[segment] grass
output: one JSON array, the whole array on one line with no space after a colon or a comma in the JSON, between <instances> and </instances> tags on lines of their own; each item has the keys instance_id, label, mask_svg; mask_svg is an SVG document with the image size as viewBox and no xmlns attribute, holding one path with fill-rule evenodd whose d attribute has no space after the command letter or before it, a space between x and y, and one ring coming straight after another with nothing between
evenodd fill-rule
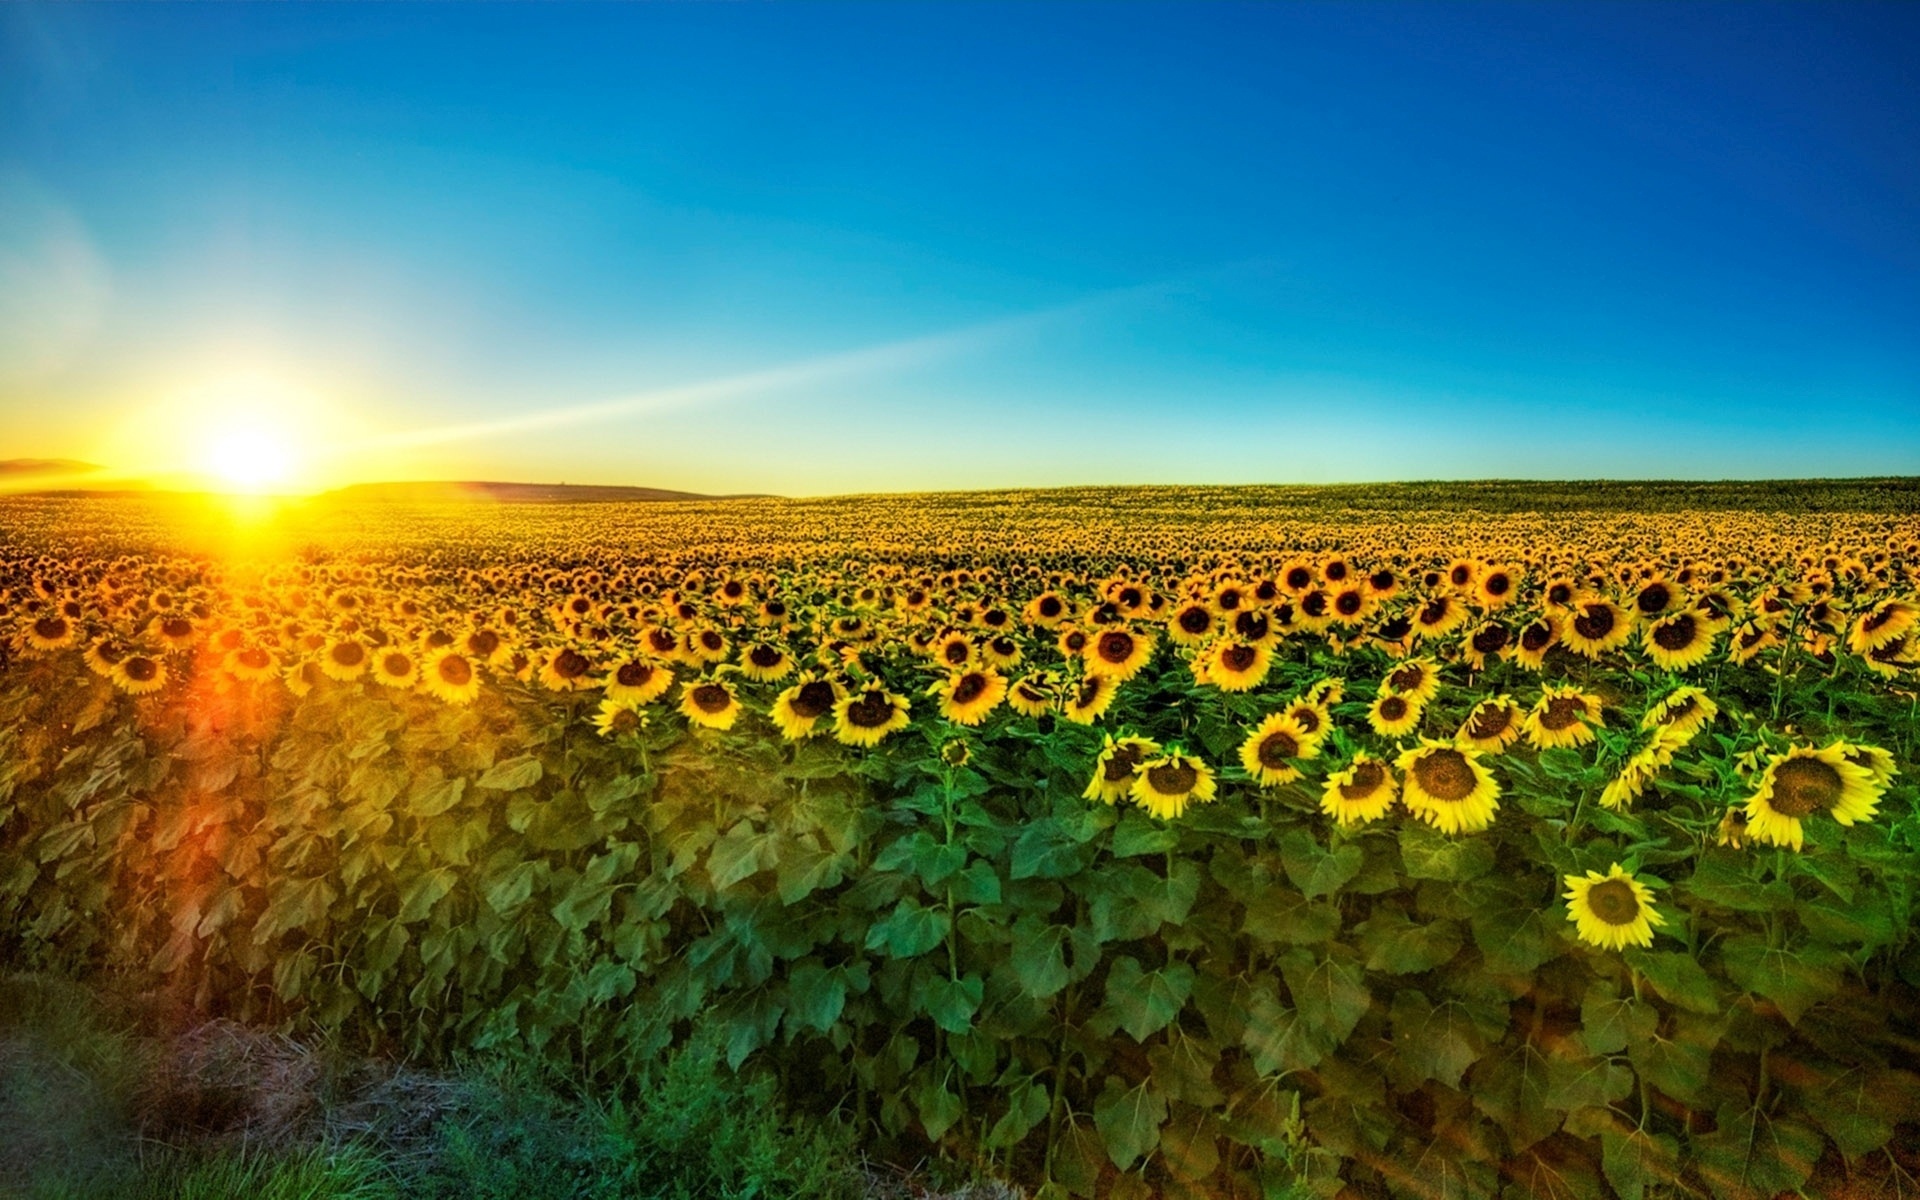
<instances>
[{"instance_id":1,"label":"grass","mask_svg":"<svg viewBox=\"0 0 1920 1200\"><path fill-rule=\"evenodd\" d=\"M137 1019L137 1011L64 981L17 974L0 981L0 1197L28 1200L352 1200L411 1197L451 1200L840 1200L874 1195L874 1178L845 1127L830 1116L794 1115L780 1102L771 1079L737 1076L723 1065L715 1038L699 1035L675 1055L639 1073L615 1096L581 1096L509 1057L496 1057L444 1076L414 1073L384 1065L301 1062L312 1050L223 1022L164 1038Z\"/></svg>"}]
</instances>

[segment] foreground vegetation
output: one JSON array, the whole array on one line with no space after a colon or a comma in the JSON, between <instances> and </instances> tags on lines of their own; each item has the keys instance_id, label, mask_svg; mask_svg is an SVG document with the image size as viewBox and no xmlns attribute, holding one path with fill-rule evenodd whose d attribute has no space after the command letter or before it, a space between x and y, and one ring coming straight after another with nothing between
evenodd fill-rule
<instances>
[{"instance_id":1,"label":"foreground vegetation","mask_svg":"<svg viewBox=\"0 0 1920 1200\"><path fill-rule=\"evenodd\" d=\"M608 1096L698 1038L804 1112L841 1115L863 1144L908 1157L937 1149L1062 1195L1387 1193L1404 1197L1705 1195L1736 1200L1867 1177L1901 1187L1920 1120L1915 991L1920 526L1894 503L1834 513L1811 487L1794 514L1701 510L1436 507L1414 516L1351 497L1157 491L822 507L756 500L716 506L411 507L296 515L220 555L187 553L147 500L114 523L110 501L7 501L15 550L0 562L11 639L0 677L0 952L20 967L135 980L185 1023L223 1016L427 1063L507 1053Z\"/></svg>"}]
</instances>

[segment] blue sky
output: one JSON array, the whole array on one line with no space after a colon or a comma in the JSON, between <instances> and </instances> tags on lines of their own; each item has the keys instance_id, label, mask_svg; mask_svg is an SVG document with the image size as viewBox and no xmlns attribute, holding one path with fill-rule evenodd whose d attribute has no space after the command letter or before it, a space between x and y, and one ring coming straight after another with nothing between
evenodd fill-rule
<instances>
[{"instance_id":1,"label":"blue sky","mask_svg":"<svg viewBox=\"0 0 1920 1200\"><path fill-rule=\"evenodd\" d=\"M6 6L0 9L0 455L73 455L154 471L222 405L298 409L315 479L475 476L793 493L1086 483L1302 481L1469 477L1752 477L1920 473L1920 5L843 5L677 4L637 6Z\"/></svg>"}]
</instances>

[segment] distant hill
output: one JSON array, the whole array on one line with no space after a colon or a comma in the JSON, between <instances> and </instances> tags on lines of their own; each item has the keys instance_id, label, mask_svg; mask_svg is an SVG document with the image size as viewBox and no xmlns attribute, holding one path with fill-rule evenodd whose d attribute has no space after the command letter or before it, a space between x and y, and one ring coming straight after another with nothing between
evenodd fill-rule
<instances>
[{"instance_id":1,"label":"distant hill","mask_svg":"<svg viewBox=\"0 0 1920 1200\"><path fill-rule=\"evenodd\" d=\"M66 476L96 473L103 469L99 465L76 460L17 458L0 461L0 479L11 481L36 476Z\"/></svg>"},{"instance_id":2,"label":"distant hill","mask_svg":"<svg viewBox=\"0 0 1920 1200\"><path fill-rule=\"evenodd\" d=\"M588 503L654 501L701 501L766 497L757 495L714 495L635 486L547 484L477 481L422 482L363 483L325 493L324 499L396 502L470 501L517 503Z\"/></svg>"}]
</instances>

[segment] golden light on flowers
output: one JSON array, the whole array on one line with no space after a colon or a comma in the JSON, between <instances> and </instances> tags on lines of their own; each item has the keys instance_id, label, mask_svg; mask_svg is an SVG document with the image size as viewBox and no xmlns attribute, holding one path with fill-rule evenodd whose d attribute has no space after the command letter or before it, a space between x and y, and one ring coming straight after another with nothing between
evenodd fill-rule
<instances>
[{"instance_id":1,"label":"golden light on flowers","mask_svg":"<svg viewBox=\"0 0 1920 1200\"><path fill-rule=\"evenodd\" d=\"M1647 947L1653 944L1654 928L1666 925L1665 919L1654 909L1652 892L1615 862L1606 874L1590 870L1584 876L1568 874L1562 878L1569 890L1563 896L1568 902L1568 920L1574 923L1578 937L1591 945L1617 951L1629 945Z\"/></svg>"},{"instance_id":2,"label":"golden light on flowers","mask_svg":"<svg viewBox=\"0 0 1920 1200\"><path fill-rule=\"evenodd\" d=\"M1250 691L1265 679L1272 664L1272 650L1265 644L1247 642L1230 638L1217 641L1196 660L1201 666L1204 681L1228 692Z\"/></svg>"},{"instance_id":3,"label":"golden light on flowers","mask_svg":"<svg viewBox=\"0 0 1920 1200\"><path fill-rule=\"evenodd\" d=\"M146 695L157 691L166 685L168 676L166 666L160 659L148 654L135 653L125 657L116 664L110 677L112 683L122 691L134 695Z\"/></svg>"},{"instance_id":4,"label":"golden light on flowers","mask_svg":"<svg viewBox=\"0 0 1920 1200\"><path fill-rule=\"evenodd\" d=\"M672 670L663 664L635 657L620 660L608 671L601 684L607 698L643 705L650 703L664 694L671 686L674 678Z\"/></svg>"},{"instance_id":5,"label":"golden light on flowers","mask_svg":"<svg viewBox=\"0 0 1920 1200\"><path fill-rule=\"evenodd\" d=\"M727 730L733 726L741 711L741 704L729 683L722 679L710 678L690 681L683 688L679 709L692 725L715 730Z\"/></svg>"},{"instance_id":6,"label":"golden light on flowers","mask_svg":"<svg viewBox=\"0 0 1920 1200\"><path fill-rule=\"evenodd\" d=\"M1109 734L1104 737L1103 748L1095 763L1093 774L1082 794L1085 799L1102 801L1110 805L1130 795L1139 765L1160 753L1161 747L1157 742L1138 736L1114 737Z\"/></svg>"},{"instance_id":7,"label":"golden light on flowers","mask_svg":"<svg viewBox=\"0 0 1920 1200\"><path fill-rule=\"evenodd\" d=\"M1417 729L1423 714L1422 706L1405 695L1389 692L1377 696L1368 713L1368 722L1374 732L1383 737L1392 738L1400 737Z\"/></svg>"},{"instance_id":8,"label":"golden light on flowers","mask_svg":"<svg viewBox=\"0 0 1920 1200\"><path fill-rule=\"evenodd\" d=\"M1402 800L1417 817L1450 834L1478 832L1488 827L1498 809L1499 785L1480 760L1480 751L1450 743L1430 741L1400 754L1395 764L1402 776Z\"/></svg>"},{"instance_id":9,"label":"golden light on flowers","mask_svg":"<svg viewBox=\"0 0 1920 1200\"><path fill-rule=\"evenodd\" d=\"M446 703L461 705L470 703L479 695L481 683L479 673L473 662L465 655L450 648L443 648L429 655L422 669L421 682L423 689L436 698Z\"/></svg>"},{"instance_id":10,"label":"golden light on flowers","mask_svg":"<svg viewBox=\"0 0 1920 1200\"><path fill-rule=\"evenodd\" d=\"M1520 736L1524 715L1511 697L1503 693L1482 700L1471 710L1456 734L1456 739L1482 752L1497 753L1503 750Z\"/></svg>"},{"instance_id":11,"label":"golden light on flowers","mask_svg":"<svg viewBox=\"0 0 1920 1200\"><path fill-rule=\"evenodd\" d=\"M1594 740L1593 725L1601 722L1601 699L1574 687L1548 687L1530 711L1523 725L1523 730L1530 743L1539 750L1583 745Z\"/></svg>"},{"instance_id":12,"label":"golden light on flowers","mask_svg":"<svg viewBox=\"0 0 1920 1200\"><path fill-rule=\"evenodd\" d=\"M1692 611L1682 611L1646 625L1643 634L1643 644L1648 654L1658 666L1669 671L1683 671L1706 660L1713 650L1714 635L1711 628L1703 617Z\"/></svg>"},{"instance_id":13,"label":"golden light on flowers","mask_svg":"<svg viewBox=\"0 0 1920 1200\"><path fill-rule=\"evenodd\" d=\"M936 697L940 712L946 719L965 726L977 726L1005 699L1008 689L1007 680L992 668L976 667L951 673L944 681L937 681L929 687L928 694Z\"/></svg>"},{"instance_id":14,"label":"golden light on flowers","mask_svg":"<svg viewBox=\"0 0 1920 1200\"><path fill-rule=\"evenodd\" d=\"M1328 776L1322 790L1321 809L1343 827L1385 817L1397 797L1399 786L1385 762L1361 752L1347 767Z\"/></svg>"},{"instance_id":15,"label":"golden light on flowers","mask_svg":"<svg viewBox=\"0 0 1920 1200\"><path fill-rule=\"evenodd\" d=\"M773 722L787 740L800 741L820 731L822 718L829 718L845 693L839 684L814 672L804 672L795 682L776 697L770 712Z\"/></svg>"},{"instance_id":16,"label":"golden light on flowers","mask_svg":"<svg viewBox=\"0 0 1920 1200\"><path fill-rule=\"evenodd\" d=\"M1140 763L1130 790L1131 799L1158 819L1167 820L1182 816L1189 804L1210 802L1216 794L1216 782L1212 770L1200 759L1176 750Z\"/></svg>"},{"instance_id":17,"label":"golden light on flowers","mask_svg":"<svg viewBox=\"0 0 1920 1200\"><path fill-rule=\"evenodd\" d=\"M1089 639L1083 658L1088 674L1106 676L1118 681L1129 679L1146 665L1153 648L1151 635L1125 628L1107 628L1095 632Z\"/></svg>"},{"instance_id":18,"label":"golden light on flowers","mask_svg":"<svg viewBox=\"0 0 1920 1200\"><path fill-rule=\"evenodd\" d=\"M1782 755L1771 756L1744 807L1748 834L1758 842L1800 850L1804 845L1805 821L1822 813L1844 826L1873 818L1885 785L1868 766L1851 760L1847 743L1835 743L1823 748L1795 746Z\"/></svg>"},{"instance_id":19,"label":"golden light on flowers","mask_svg":"<svg viewBox=\"0 0 1920 1200\"><path fill-rule=\"evenodd\" d=\"M910 704L906 697L892 693L876 682L839 700L835 707L834 737L843 744L866 747L875 745L891 734L905 728L910 720Z\"/></svg>"},{"instance_id":20,"label":"golden light on flowers","mask_svg":"<svg viewBox=\"0 0 1920 1200\"><path fill-rule=\"evenodd\" d=\"M593 719L594 728L604 737L615 737L639 733L647 727L649 718L641 705L630 700L608 697L601 700Z\"/></svg>"}]
</instances>

